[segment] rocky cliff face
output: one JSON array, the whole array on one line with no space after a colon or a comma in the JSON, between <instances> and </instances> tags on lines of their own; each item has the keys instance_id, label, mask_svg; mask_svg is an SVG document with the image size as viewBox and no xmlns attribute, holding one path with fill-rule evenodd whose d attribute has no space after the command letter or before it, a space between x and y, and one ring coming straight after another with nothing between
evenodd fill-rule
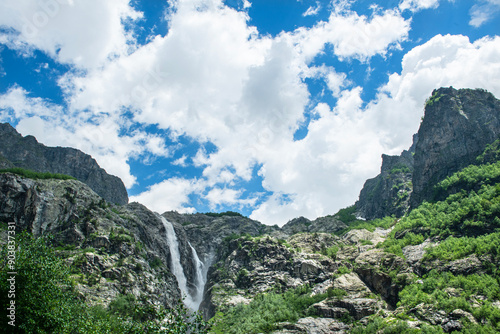
<instances>
[{"instance_id":1,"label":"rocky cliff face","mask_svg":"<svg viewBox=\"0 0 500 334\"><path fill-rule=\"evenodd\" d=\"M247 234L251 236L255 236L275 232L278 228L264 225L261 223L245 217L224 215L218 216L213 216L202 214L181 214L171 211L161 215L174 224L178 236L181 236L179 240L179 248L185 250L181 256L186 276L191 289L194 293L196 278L196 265L190 250L190 245L194 248L200 260L204 265L204 270L203 275L207 275L209 267L215 262L215 258L225 238L234 235L240 235Z\"/></svg>"},{"instance_id":2,"label":"rocky cliff face","mask_svg":"<svg viewBox=\"0 0 500 334\"><path fill-rule=\"evenodd\" d=\"M372 232L365 230L354 230L341 237L326 233L298 233L285 240L266 236L254 238L246 237L231 240L226 242L218 255L216 263L209 272L209 281L202 306L206 316L211 318L217 311L226 312L230 308L241 303L248 304L259 293L274 291L284 291L303 286L310 286L313 294L326 294L330 290L342 291L341 295L327 297L322 301L311 306L313 312L318 317L300 319L297 324L282 324L285 333L310 333L311 328L306 330L300 328L302 323L307 323L311 326L319 326L327 333L329 327L334 326L346 331L352 326L337 320L342 318L351 317L356 320L381 312L389 312L395 306L400 286L393 282L411 277L409 267L401 258L374 248L376 244L384 240L387 231L379 230ZM398 271L397 276L391 277L383 272L389 269Z\"/></svg>"},{"instance_id":3,"label":"rocky cliff face","mask_svg":"<svg viewBox=\"0 0 500 334\"><path fill-rule=\"evenodd\" d=\"M165 236L165 229L159 217L141 205L134 203L123 206L111 206L86 185L76 180L32 180L8 173L2 173L0 177L0 222L15 222L18 234L24 230L31 232L34 236L48 235L54 238L54 247L58 247L60 254L72 268L77 288L89 303L106 306L119 295L132 294L138 299L154 305L160 304L169 307L176 304L181 296L176 279L169 269L170 253Z\"/></svg>"},{"instance_id":4,"label":"rocky cliff face","mask_svg":"<svg viewBox=\"0 0 500 334\"><path fill-rule=\"evenodd\" d=\"M492 143L500 136L500 101L490 93L480 89L463 89L457 90L451 87L436 89L426 103L425 114L417 135L414 136L412 147L398 156L382 156L383 161L380 174L375 178L367 180L356 204L358 215L367 219L379 218L392 215L399 217L403 216L410 208L415 208L425 200L434 200L434 186L440 181L468 165L476 163L476 157L481 154L487 145Z\"/></svg>"},{"instance_id":5,"label":"rocky cliff face","mask_svg":"<svg viewBox=\"0 0 500 334\"><path fill-rule=\"evenodd\" d=\"M39 172L45 172L65 174L72 176L86 184L107 201L122 205L128 203L128 195L123 183L118 177L107 174L105 170L99 167L96 161L90 156L78 150L70 148L54 147L47 147L39 142L32 136L23 137L9 123L2 123L0 127L0 168L19 167L33 170Z\"/></svg>"},{"instance_id":6,"label":"rocky cliff face","mask_svg":"<svg viewBox=\"0 0 500 334\"><path fill-rule=\"evenodd\" d=\"M381 173L376 177L366 181L363 188L360 193L359 199L356 203L357 215L366 219L371 219L380 218L393 215L400 217L408 211L409 207L411 194L413 189L412 185L415 145L419 139L416 134L413 139L413 145L408 151L404 150L400 156L394 156L382 155L382 162Z\"/></svg>"},{"instance_id":7,"label":"rocky cliff face","mask_svg":"<svg viewBox=\"0 0 500 334\"><path fill-rule=\"evenodd\" d=\"M418 141L415 148L413 181L413 192L411 198L411 206L415 207L424 201L433 199L433 188L436 183L465 167L476 162L476 157L481 154L487 145L492 143L500 136L500 101L487 91L466 89L455 90L451 87L436 89L426 104L425 115L418 132Z\"/></svg>"}]
</instances>

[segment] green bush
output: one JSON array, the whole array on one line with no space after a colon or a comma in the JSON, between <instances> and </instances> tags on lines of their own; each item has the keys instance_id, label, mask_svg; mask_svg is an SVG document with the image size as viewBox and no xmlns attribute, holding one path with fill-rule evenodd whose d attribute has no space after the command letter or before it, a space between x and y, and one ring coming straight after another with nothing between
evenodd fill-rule
<instances>
[{"instance_id":1,"label":"green bush","mask_svg":"<svg viewBox=\"0 0 500 334\"><path fill-rule=\"evenodd\" d=\"M398 164L391 169L389 173L390 175L402 173L409 173L411 172L410 168L406 165L402 164Z\"/></svg>"},{"instance_id":2,"label":"green bush","mask_svg":"<svg viewBox=\"0 0 500 334\"><path fill-rule=\"evenodd\" d=\"M418 244L430 237L439 237L444 239L450 236L463 237L476 237L496 232L500 227L500 184L483 184L478 191L463 191L448 196L446 200L433 203L425 202L415 209L406 217L402 218L392 231L390 237L379 246L392 253L402 255L401 248L413 244Z\"/></svg>"},{"instance_id":3,"label":"green bush","mask_svg":"<svg viewBox=\"0 0 500 334\"><path fill-rule=\"evenodd\" d=\"M320 253L331 258L335 260L337 254L340 249L339 246L335 245L330 247L322 249Z\"/></svg>"},{"instance_id":4,"label":"green bush","mask_svg":"<svg viewBox=\"0 0 500 334\"><path fill-rule=\"evenodd\" d=\"M346 224L348 224L357 220L354 214L356 211L356 207L357 206L353 205L346 208L342 209L341 209L333 216Z\"/></svg>"},{"instance_id":5,"label":"green bush","mask_svg":"<svg viewBox=\"0 0 500 334\"><path fill-rule=\"evenodd\" d=\"M480 256L487 254L491 255L498 259L500 256L500 232L499 232L476 237L462 237L458 238L451 236L449 237L438 245L427 250L423 260L429 260L438 259L447 261L451 261L463 258L473 254Z\"/></svg>"}]
</instances>

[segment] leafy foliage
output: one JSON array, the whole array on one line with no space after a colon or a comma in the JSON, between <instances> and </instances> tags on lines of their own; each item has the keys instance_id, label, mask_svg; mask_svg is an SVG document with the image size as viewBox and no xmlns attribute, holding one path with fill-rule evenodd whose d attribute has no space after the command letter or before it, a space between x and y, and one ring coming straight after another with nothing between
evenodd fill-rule
<instances>
[{"instance_id":1,"label":"leafy foliage","mask_svg":"<svg viewBox=\"0 0 500 334\"><path fill-rule=\"evenodd\" d=\"M483 184L479 191L463 191L449 196L446 200L435 203L425 202L400 221L395 227L391 234L391 238L387 239L381 246L391 253L402 255L401 249L405 246L419 244L429 237L439 237L444 239L449 236L464 237L462 236L475 237L497 231L500 227L500 184Z\"/></svg>"},{"instance_id":2,"label":"leafy foliage","mask_svg":"<svg viewBox=\"0 0 500 334\"><path fill-rule=\"evenodd\" d=\"M30 234L24 233L18 235L16 242L15 284L16 326L7 325L8 317L2 317L0 327L13 333L77 333L169 333L173 334L188 333L207 333L210 325L202 320L199 314L190 315L181 301L175 309L169 310L137 301L135 297L131 295L120 296L112 302L107 310L101 306L87 306L78 296L69 275L70 268L56 254L53 247L49 246L49 240L45 238L34 239ZM8 247L5 243L0 250L0 305L5 310L10 302L8 295L10 285L7 280L11 275L7 269L6 263ZM167 323L161 324L157 319L168 319Z\"/></svg>"},{"instance_id":3,"label":"leafy foliage","mask_svg":"<svg viewBox=\"0 0 500 334\"><path fill-rule=\"evenodd\" d=\"M474 274L466 276L455 276L448 272L439 272L434 270L425 276L421 284L413 284L405 287L399 294L400 299L399 306L405 306L406 309L411 309L422 303L429 305L436 309L439 309L448 312L459 309L472 313L482 324L493 328L500 329L500 310L492 306L490 301L500 298L500 287L496 278L489 275L480 275ZM478 307L472 307L471 298L487 299Z\"/></svg>"},{"instance_id":4,"label":"leafy foliage","mask_svg":"<svg viewBox=\"0 0 500 334\"><path fill-rule=\"evenodd\" d=\"M431 97L426 100L425 105L427 107L429 107L433 105L433 104L438 102L442 96L441 94L436 91Z\"/></svg>"},{"instance_id":5,"label":"leafy foliage","mask_svg":"<svg viewBox=\"0 0 500 334\"><path fill-rule=\"evenodd\" d=\"M356 211L356 207L357 206L353 205L343 209L341 209L333 216L335 217L344 223L347 224L354 222L357 220L356 216L354 215Z\"/></svg>"},{"instance_id":6,"label":"leafy foliage","mask_svg":"<svg viewBox=\"0 0 500 334\"><path fill-rule=\"evenodd\" d=\"M402 321L388 322L379 316L374 316L367 325L361 325L359 324L352 329L349 333L358 334L381 334L420 333L431 334L444 333L440 327L435 327L426 325L422 325L422 329L410 328L407 323Z\"/></svg>"},{"instance_id":7,"label":"leafy foliage","mask_svg":"<svg viewBox=\"0 0 500 334\"><path fill-rule=\"evenodd\" d=\"M490 164L485 164L477 166L476 165L472 165L448 177L437 185L435 189L435 199L442 199L444 195L448 195L449 192L466 191L474 190L476 191L480 189L483 185L496 183L500 181L500 161Z\"/></svg>"},{"instance_id":8,"label":"leafy foliage","mask_svg":"<svg viewBox=\"0 0 500 334\"><path fill-rule=\"evenodd\" d=\"M410 173L411 171L409 167L407 165L403 164L397 164L391 169L389 173L390 175L404 173Z\"/></svg>"},{"instance_id":9,"label":"leafy foliage","mask_svg":"<svg viewBox=\"0 0 500 334\"><path fill-rule=\"evenodd\" d=\"M68 175L55 173L43 172L38 172L27 169L17 167L13 167L13 168L2 169L1 168L0 173L11 173L19 175L25 177L33 179L50 179L71 180L75 180L77 179L73 177Z\"/></svg>"},{"instance_id":10,"label":"leafy foliage","mask_svg":"<svg viewBox=\"0 0 500 334\"><path fill-rule=\"evenodd\" d=\"M480 256L487 254L489 254L498 260L500 256L500 233L495 233L489 234L475 238L473 237L462 237L458 238L451 236L449 237L438 245L427 250L423 260L432 260L437 259L447 261L451 261L463 258L473 254Z\"/></svg>"},{"instance_id":11,"label":"leafy foliage","mask_svg":"<svg viewBox=\"0 0 500 334\"><path fill-rule=\"evenodd\" d=\"M486 147L483 153L476 158L477 163L480 164L493 163L497 161L500 161L500 140L496 140L496 141L486 146Z\"/></svg>"},{"instance_id":12,"label":"leafy foliage","mask_svg":"<svg viewBox=\"0 0 500 334\"><path fill-rule=\"evenodd\" d=\"M286 321L295 322L301 317L306 315L308 307L326 298L326 295L320 295L310 296L312 289L308 286L303 286L298 288L286 291L285 293L272 292L260 294L255 297L249 305L238 305L230 310L225 314L219 313L215 318L215 325L212 331L218 334L234 334L269 333L277 328L277 323Z\"/></svg>"}]
</instances>

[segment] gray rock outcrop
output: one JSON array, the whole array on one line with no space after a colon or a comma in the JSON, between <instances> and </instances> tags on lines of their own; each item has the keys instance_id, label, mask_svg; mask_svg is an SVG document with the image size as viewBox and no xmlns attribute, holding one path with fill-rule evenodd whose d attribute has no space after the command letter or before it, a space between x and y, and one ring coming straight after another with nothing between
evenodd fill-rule
<instances>
[{"instance_id":1,"label":"gray rock outcrop","mask_svg":"<svg viewBox=\"0 0 500 334\"><path fill-rule=\"evenodd\" d=\"M451 87L436 89L426 104L424 117L418 132L418 140L415 148L413 180L413 191L411 197L411 207L414 208L424 201L434 199L434 186L440 181L463 168L476 162L476 157L482 153L487 145L497 140L500 134L500 100L496 99L491 93L481 89L455 89Z\"/></svg>"},{"instance_id":2,"label":"gray rock outcrop","mask_svg":"<svg viewBox=\"0 0 500 334\"><path fill-rule=\"evenodd\" d=\"M413 144L411 148L402 152L400 156L394 156L382 155L382 163L380 175L366 181L360 193L359 198L356 204L357 215L369 220L393 215L397 217L401 217L408 211L410 204L410 199L413 189L412 182L414 158L413 157L415 146L418 140L418 136L416 134L413 139Z\"/></svg>"},{"instance_id":3,"label":"gray rock outcrop","mask_svg":"<svg viewBox=\"0 0 500 334\"><path fill-rule=\"evenodd\" d=\"M28 231L36 237L43 236L52 236L54 245L61 247L60 254L71 268L80 273L74 276L76 287L90 304L98 304L106 307L117 295L132 294L139 300L146 300L149 304L171 307L177 304L181 296L175 277L169 269L170 251L165 236L166 231L160 219L152 212L138 203L133 203L123 206L111 206L86 185L76 180L33 180L9 173L1 173L0 178L0 222L15 222L17 232ZM5 235L1 235L1 240L5 240Z\"/></svg>"},{"instance_id":4,"label":"gray rock outcrop","mask_svg":"<svg viewBox=\"0 0 500 334\"><path fill-rule=\"evenodd\" d=\"M0 125L0 168L19 167L39 172L46 172L64 174L72 176L86 184L99 195L109 202L122 205L128 203L128 195L122 180L105 172L90 155L86 154L79 150L71 148L55 147L48 147L40 143L32 136L28 136L24 137L20 134L8 123L4 123Z\"/></svg>"}]
</instances>

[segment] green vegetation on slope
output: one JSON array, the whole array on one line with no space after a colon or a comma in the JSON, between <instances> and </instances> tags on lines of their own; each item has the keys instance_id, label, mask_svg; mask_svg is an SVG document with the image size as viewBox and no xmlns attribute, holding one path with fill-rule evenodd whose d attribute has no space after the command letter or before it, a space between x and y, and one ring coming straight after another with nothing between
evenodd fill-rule
<instances>
[{"instance_id":1,"label":"green vegetation on slope","mask_svg":"<svg viewBox=\"0 0 500 334\"><path fill-rule=\"evenodd\" d=\"M456 237L464 237L475 238L492 233L500 232L500 183L497 183L497 169L500 165L489 165L471 166L453 175L440 183L437 187L443 189L458 185L466 187L448 196L445 200L432 203L425 202L413 211L406 217L402 218L391 233L391 238L387 239L382 246L385 250L402 256L402 247L419 244L429 237L436 237L443 240L451 236ZM466 190L478 184L479 190ZM446 243L451 246L453 239Z\"/></svg>"},{"instance_id":2,"label":"green vegetation on slope","mask_svg":"<svg viewBox=\"0 0 500 334\"><path fill-rule=\"evenodd\" d=\"M397 306L401 309L394 318L385 318L378 315L371 316L368 323L361 324L348 319L342 319L353 325L351 333L443 333L442 324L431 325L432 321L426 320L439 314L460 316L461 333L495 333L500 331L500 272L498 268L500 261L500 162L491 161L495 154L497 145L487 148L487 157L479 160L488 162L481 165L470 166L440 182L436 187L436 195L443 200L423 204L399 220L394 217L388 217L371 221L358 220L355 215L356 208L352 206L341 210L334 216L349 226L339 234L344 234L350 230L364 228L373 232L377 227L393 229L387 239L376 247L403 257L404 246L420 244L429 238L438 244L427 249L423 257L422 274L400 290ZM309 306L326 296L311 297L307 287L282 293L272 292L256 296L249 305L239 305L217 316L218 323L215 328L215 333L268 333L279 328L278 324L284 322L294 323L301 317L312 316ZM452 274L446 266L453 261L466 259L473 255L480 259L481 268L471 269L471 274ZM325 254L334 256L340 250L337 245L325 249ZM416 328L411 328L407 320L425 320ZM390 277L392 272L385 272Z\"/></svg>"},{"instance_id":3,"label":"green vegetation on slope","mask_svg":"<svg viewBox=\"0 0 500 334\"><path fill-rule=\"evenodd\" d=\"M307 309L312 305L328 297L326 294L319 294L314 296L310 296L312 289L308 286L303 286L298 288L289 290L284 293L273 292L263 293L256 296L249 305L240 304L231 309L225 314L219 313L214 319L216 324L212 331L217 334L246 334L269 333L278 328L277 324L281 322L295 322L300 318L309 315Z\"/></svg>"},{"instance_id":4,"label":"green vegetation on slope","mask_svg":"<svg viewBox=\"0 0 500 334\"><path fill-rule=\"evenodd\" d=\"M243 215L237 212L229 211L225 211L227 212L215 213L211 212L203 213L206 215L212 217L221 217L225 216L240 217L244 217Z\"/></svg>"},{"instance_id":5,"label":"green vegetation on slope","mask_svg":"<svg viewBox=\"0 0 500 334\"><path fill-rule=\"evenodd\" d=\"M96 333L207 333L209 325L201 319L201 315L189 316L185 307L180 302L176 309L168 310L143 303L139 303L133 295L118 296L106 309L101 306L87 306L80 298L75 290L74 283L70 278L70 268L57 255L53 247L49 246L47 239L43 238L34 239L30 234L22 233L16 238L15 261L15 298L10 298L8 292L12 290L10 282L6 280L12 276L6 262L8 258L8 244L2 244L0 251L0 306L5 311L12 300L15 300L16 312L15 327L8 325L9 318L2 316L0 323L0 327L15 333L34 333L38 334L49 333ZM157 319L169 319L168 324L161 325Z\"/></svg>"},{"instance_id":6,"label":"green vegetation on slope","mask_svg":"<svg viewBox=\"0 0 500 334\"><path fill-rule=\"evenodd\" d=\"M500 272L498 268L500 256L500 162L469 166L440 182L436 187L436 196L445 199L431 203L425 202L397 224L387 240L378 247L403 257L402 249L406 246L419 244L429 238L439 243L435 246L428 248L423 257L423 267L436 261L437 267L422 276L419 282L406 286L400 293L398 306L403 307L408 316L412 314L411 309L427 308L434 312L441 310L447 313L457 310L465 311L472 315L474 321L465 320L465 326L461 332L466 333L493 333L500 330L500 309L492 304L500 299ZM468 275L454 275L445 269L445 265L455 260L466 259L473 255L480 259L481 267L478 273L473 272ZM485 155L496 158L495 145L488 148L478 161L482 161Z\"/></svg>"},{"instance_id":7,"label":"green vegetation on slope","mask_svg":"<svg viewBox=\"0 0 500 334\"><path fill-rule=\"evenodd\" d=\"M75 180L77 179L69 175L53 173L45 172L38 172L27 169L16 167L12 168L2 169L1 168L0 173L11 173L19 175L27 178L34 179L53 179L68 180L73 179L71 180Z\"/></svg>"}]
</instances>

